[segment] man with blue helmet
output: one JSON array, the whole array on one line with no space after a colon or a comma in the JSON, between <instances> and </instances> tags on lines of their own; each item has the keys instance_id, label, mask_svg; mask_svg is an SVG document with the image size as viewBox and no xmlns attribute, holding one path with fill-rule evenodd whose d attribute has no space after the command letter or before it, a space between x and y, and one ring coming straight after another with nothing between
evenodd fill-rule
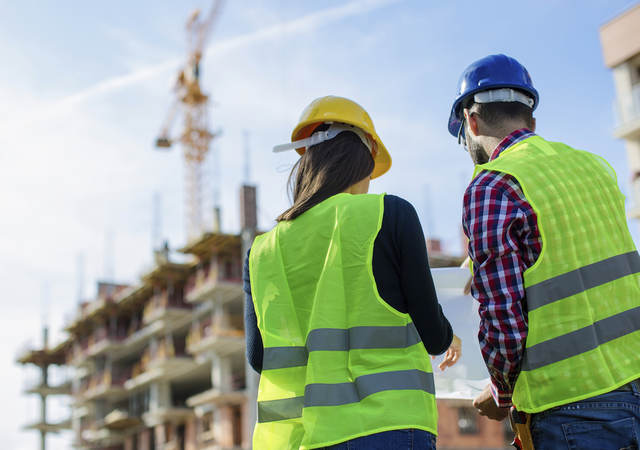
<instances>
[{"instance_id":1,"label":"man with blue helmet","mask_svg":"<svg viewBox=\"0 0 640 450\"><path fill-rule=\"evenodd\" d=\"M532 115L540 99L526 68L507 55L490 55L471 64L462 74L448 122L448 130L467 149L476 167L473 179L464 194L463 227L469 241L468 251L472 269L471 292L479 304L480 326L478 338L492 382L473 402L480 414L502 421L512 405L529 425L535 450L566 448L595 449L637 448L640 424L640 258L628 230L622 197L614 171L602 157L555 142L549 142L534 133L536 122Z\"/></svg>"}]
</instances>

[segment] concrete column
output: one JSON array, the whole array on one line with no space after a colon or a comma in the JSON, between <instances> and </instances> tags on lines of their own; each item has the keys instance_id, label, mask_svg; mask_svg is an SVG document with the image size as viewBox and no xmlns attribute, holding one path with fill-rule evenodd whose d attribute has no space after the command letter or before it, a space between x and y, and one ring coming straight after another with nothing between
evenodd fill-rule
<instances>
[{"instance_id":1,"label":"concrete column","mask_svg":"<svg viewBox=\"0 0 640 450\"><path fill-rule=\"evenodd\" d=\"M198 441L197 418L192 416L185 424L185 441L184 450L198 450Z\"/></svg>"},{"instance_id":2,"label":"concrete column","mask_svg":"<svg viewBox=\"0 0 640 450\"><path fill-rule=\"evenodd\" d=\"M152 383L149 389L150 390L149 407L149 411L156 411L160 409L172 407L171 406L170 384L166 381L157 381L159 382Z\"/></svg>"},{"instance_id":3,"label":"concrete column","mask_svg":"<svg viewBox=\"0 0 640 450\"><path fill-rule=\"evenodd\" d=\"M47 404L46 395L40 395L41 401L41 423L47 423ZM41 366L41 386L48 386L48 366ZM46 450L46 432L41 430L40 437L40 446L41 450ZM46 328L45 331L46 334Z\"/></svg>"},{"instance_id":4,"label":"concrete column","mask_svg":"<svg viewBox=\"0 0 640 450\"><path fill-rule=\"evenodd\" d=\"M216 430L216 439L223 448L233 448L233 419L229 405L221 405L215 410Z\"/></svg>"},{"instance_id":5,"label":"concrete column","mask_svg":"<svg viewBox=\"0 0 640 450\"><path fill-rule=\"evenodd\" d=\"M151 447L151 436L152 430L148 429L144 429L146 430L141 431L139 435L138 442L138 449L141 450L156 450L152 448Z\"/></svg>"},{"instance_id":6,"label":"concrete column","mask_svg":"<svg viewBox=\"0 0 640 450\"><path fill-rule=\"evenodd\" d=\"M137 445L136 447L134 440L137 436L136 437L132 436L127 436L129 437L125 438L124 446L124 450L136 450Z\"/></svg>"},{"instance_id":7,"label":"concrete column","mask_svg":"<svg viewBox=\"0 0 640 450\"><path fill-rule=\"evenodd\" d=\"M212 313L212 324L214 328L222 329L229 328L230 324L229 317L227 312L224 307L218 302L215 303L214 309Z\"/></svg>"},{"instance_id":8,"label":"concrete column","mask_svg":"<svg viewBox=\"0 0 640 450\"><path fill-rule=\"evenodd\" d=\"M241 407L241 417L243 418L242 429L242 448L250 449L252 445L252 436L253 428L254 424L247 421L246 418L249 408L254 408L253 404L249 405L249 401L245 401ZM246 428L250 426L250 430Z\"/></svg>"},{"instance_id":9,"label":"concrete column","mask_svg":"<svg viewBox=\"0 0 640 450\"><path fill-rule=\"evenodd\" d=\"M162 444L166 444L166 428L170 426L170 424L164 423L163 424L159 424L153 427L153 431L152 431L155 435L155 439L156 447L162 448Z\"/></svg>"},{"instance_id":10,"label":"concrete column","mask_svg":"<svg viewBox=\"0 0 640 450\"><path fill-rule=\"evenodd\" d=\"M228 357L222 357L213 353L212 358L211 380L213 388L223 391L227 391L231 390L232 380L232 368L230 360Z\"/></svg>"}]
</instances>

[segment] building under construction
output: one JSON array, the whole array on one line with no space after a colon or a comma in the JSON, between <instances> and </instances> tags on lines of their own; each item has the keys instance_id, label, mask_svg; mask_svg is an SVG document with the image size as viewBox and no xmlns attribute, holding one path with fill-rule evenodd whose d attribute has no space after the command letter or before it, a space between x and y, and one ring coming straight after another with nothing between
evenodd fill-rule
<instances>
[{"instance_id":1,"label":"building under construction","mask_svg":"<svg viewBox=\"0 0 640 450\"><path fill-rule=\"evenodd\" d=\"M45 420L28 426L43 433L71 426L73 447L81 449L141 450L247 449L251 447L251 435L255 418L255 373L245 364L243 318L242 262L246 241L251 242L256 221L255 187L243 186L241 195L242 233L205 232L180 250L184 262L173 261L167 248L157 252L154 267L132 286L98 282L97 299L81 303L74 318L66 326L68 338L53 349L31 350L20 358L20 362L42 367L45 374L38 392L46 409L46 395L54 393L72 396L69 423L49 424ZM505 448L509 433L505 425L479 416L468 400L439 400L439 448ZM47 387L45 371L48 364L66 365L72 368L72 377L65 386ZM459 264L462 258L444 255L437 240L428 240L430 264L435 267Z\"/></svg>"}]
</instances>

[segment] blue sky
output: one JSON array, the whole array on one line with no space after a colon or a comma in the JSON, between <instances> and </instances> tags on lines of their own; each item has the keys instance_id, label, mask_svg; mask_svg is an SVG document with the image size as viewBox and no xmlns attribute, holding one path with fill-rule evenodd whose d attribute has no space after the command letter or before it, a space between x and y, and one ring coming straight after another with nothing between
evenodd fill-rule
<instances>
[{"instance_id":1,"label":"blue sky","mask_svg":"<svg viewBox=\"0 0 640 450\"><path fill-rule=\"evenodd\" d=\"M367 109L395 162L390 173L372 183L371 191L398 194L413 202L430 234L440 236L451 251L459 251L459 221L463 188L472 171L470 159L447 133L446 123L460 73L469 63L490 53L505 52L525 63L541 96L536 114L539 134L605 156L617 170L622 190L628 192L629 177L623 143L612 138L614 92L612 75L603 63L597 28L634 3L629 1L476 2L472 1L428 2L416 0L301 1L229 0L223 9L202 68L204 89L212 95L211 126L224 132L212 148L218 162L225 232L238 231L237 193L244 166L242 130L250 131L251 181L259 185L260 227L271 228L273 218L288 205L285 186L288 169L295 160L294 154L272 155L270 147L286 141L302 109L315 97L331 94L353 98ZM20 344L26 340L38 341L40 324L45 316L56 335L76 303L76 257L80 251L86 256L85 297L93 295L93 282L104 274L105 232L112 230L116 279L133 282L151 262L152 192L162 194L162 231L174 248L184 243L181 152L160 153L153 150L153 142L170 104L170 89L185 51L183 24L194 7L209 8L208 1L12 2L0 0L0 100L0 205L5 214L0 224L0 262L7 313L0 317L0 332L7 343L0 357L6 380L0 391L20 411L0 421L0 433L13 449L34 448L35 436L18 432L20 424L35 412L35 405L19 397L21 370L11 363ZM205 205L210 211L212 186L208 182ZM214 159L208 163L208 174L213 173Z\"/></svg>"}]
</instances>

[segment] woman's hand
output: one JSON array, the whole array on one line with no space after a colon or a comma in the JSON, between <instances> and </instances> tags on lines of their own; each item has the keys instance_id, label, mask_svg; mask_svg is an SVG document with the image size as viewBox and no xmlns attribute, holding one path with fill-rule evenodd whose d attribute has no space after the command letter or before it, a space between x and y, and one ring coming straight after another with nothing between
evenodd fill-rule
<instances>
[{"instance_id":1,"label":"woman's hand","mask_svg":"<svg viewBox=\"0 0 640 450\"><path fill-rule=\"evenodd\" d=\"M449 367L455 365L459 359L461 355L461 339L454 334L452 341L448 349L445 354L443 361L437 366L442 371Z\"/></svg>"}]
</instances>

